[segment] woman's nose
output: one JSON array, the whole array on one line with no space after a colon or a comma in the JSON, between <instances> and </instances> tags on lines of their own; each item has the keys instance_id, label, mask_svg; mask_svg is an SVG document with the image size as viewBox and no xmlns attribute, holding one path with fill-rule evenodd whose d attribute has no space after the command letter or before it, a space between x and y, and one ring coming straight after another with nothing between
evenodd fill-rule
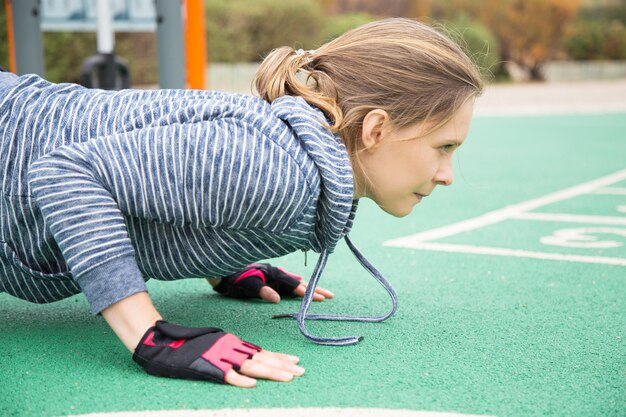
<instances>
[{"instance_id":1,"label":"woman's nose","mask_svg":"<svg viewBox=\"0 0 626 417\"><path fill-rule=\"evenodd\" d=\"M449 159L441 165L435 176L434 180L438 185L449 186L453 183L454 178L452 164L451 159Z\"/></svg>"}]
</instances>

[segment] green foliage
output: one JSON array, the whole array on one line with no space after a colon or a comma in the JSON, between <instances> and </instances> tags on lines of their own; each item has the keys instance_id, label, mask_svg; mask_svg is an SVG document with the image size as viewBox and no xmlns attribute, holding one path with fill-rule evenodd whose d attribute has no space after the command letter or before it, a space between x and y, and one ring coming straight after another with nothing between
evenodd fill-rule
<instances>
[{"instance_id":1,"label":"green foliage","mask_svg":"<svg viewBox=\"0 0 626 417\"><path fill-rule=\"evenodd\" d=\"M80 68L85 58L96 53L96 35L92 33L52 32L48 32L43 34L45 77L52 82L79 82Z\"/></svg>"},{"instance_id":2,"label":"green foliage","mask_svg":"<svg viewBox=\"0 0 626 417\"><path fill-rule=\"evenodd\" d=\"M567 34L564 44L565 51L572 59L579 60L613 60L626 59L626 27L620 20L614 20L610 22L599 20L585 20L581 19L576 22Z\"/></svg>"},{"instance_id":3,"label":"green foliage","mask_svg":"<svg viewBox=\"0 0 626 417\"><path fill-rule=\"evenodd\" d=\"M626 1L622 0L614 4L609 4L601 6L582 6L578 16L582 20L604 21L607 22L613 20L617 20L626 25Z\"/></svg>"},{"instance_id":4,"label":"green foliage","mask_svg":"<svg viewBox=\"0 0 626 417\"><path fill-rule=\"evenodd\" d=\"M466 15L458 15L457 17L443 24L445 32L460 45L479 67L485 77L491 77L498 72L501 61L499 53L499 44L497 39L493 33L484 25L479 22L472 20Z\"/></svg>"},{"instance_id":5,"label":"green foliage","mask_svg":"<svg viewBox=\"0 0 626 417\"><path fill-rule=\"evenodd\" d=\"M115 46L116 54L124 59L128 62L131 80L132 84L137 85L158 84L158 55L156 37L156 33L142 33L132 32L130 33L117 33L115 39Z\"/></svg>"},{"instance_id":6,"label":"green foliage","mask_svg":"<svg viewBox=\"0 0 626 417\"><path fill-rule=\"evenodd\" d=\"M321 33L319 37L322 42L326 42L333 39L350 30L357 27L376 20L375 16L365 13L348 13L344 14L341 14L325 17Z\"/></svg>"},{"instance_id":7,"label":"green foliage","mask_svg":"<svg viewBox=\"0 0 626 417\"><path fill-rule=\"evenodd\" d=\"M626 59L626 26L621 21L615 20L610 23L605 29L605 41L603 45L603 51L606 58L612 60L617 60Z\"/></svg>"},{"instance_id":8,"label":"green foliage","mask_svg":"<svg viewBox=\"0 0 626 417\"><path fill-rule=\"evenodd\" d=\"M205 0L205 10L209 61L216 62L258 61L275 47L288 46L309 49L315 48L319 42L319 36L323 20L323 13L319 3L309 0Z\"/></svg>"}]
</instances>

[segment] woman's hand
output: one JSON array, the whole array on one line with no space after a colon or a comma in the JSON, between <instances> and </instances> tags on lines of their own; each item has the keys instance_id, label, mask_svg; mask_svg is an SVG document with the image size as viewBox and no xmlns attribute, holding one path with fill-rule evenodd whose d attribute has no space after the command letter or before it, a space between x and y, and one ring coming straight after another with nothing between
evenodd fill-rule
<instances>
[{"instance_id":1,"label":"woman's hand","mask_svg":"<svg viewBox=\"0 0 626 417\"><path fill-rule=\"evenodd\" d=\"M300 297L304 296L307 286L300 276L290 273L279 267L274 267L269 264L251 264L243 270L237 273L221 278L209 278L208 280L215 290L226 296L234 298L259 298L272 303L278 303L282 296L296 296ZM322 301L328 298L333 298L335 294L323 288L317 287L313 299L315 301Z\"/></svg>"},{"instance_id":2,"label":"woman's hand","mask_svg":"<svg viewBox=\"0 0 626 417\"><path fill-rule=\"evenodd\" d=\"M320 287L316 287L315 292L313 298L314 301L322 301L327 298L333 298L334 294L328 290ZM294 294L299 297L303 297L305 293L308 283L302 280L299 285L293 291ZM267 291L263 289L260 295L264 300L276 303L280 301L280 297L275 301L271 301L271 297L277 297L274 293L269 292L273 291L270 287ZM264 296L263 292L265 292L265 296ZM269 297L269 299L265 297Z\"/></svg>"},{"instance_id":3,"label":"woman's hand","mask_svg":"<svg viewBox=\"0 0 626 417\"><path fill-rule=\"evenodd\" d=\"M282 382L288 382L292 380L294 376L303 376L305 369L297 365L299 358L294 356L265 350L262 350L249 359L243 362L238 372L232 369L226 373L225 382L232 385L245 388L251 388L255 386L258 379L264 379Z\"/></svg>"},{"instance_id":4,"label":"woman's hand","mask_svg":"<svg viewBox=\"0 0 626 417\"><path fill-rule=\"evenodd\" d=\"M178 325L160 320L147 330L140 340L134 351L133 358L147 373L157 376L225 383L241 387L254 387L258 378L284 382L291 381L294 376L302 376L305 370L297 365L298 358L289 355L267 351L249 342L240 339L232 334L217 328L192 328Z\"/></svg>"},{"instance_id":5,"label":"woman's hand","mask_svg":"<svg viewBox=\"0 0 626 417\"><path fill-rule=\"evenodd\" d=\"M189 328L165 322L155 308L146 292L140 292L124 299L101 311L105 319L124 344L133 354L133 359L143 367L145 371L153 375L180 378L206 380L249 388L255 386L257 379L264 379L285 382L291 381L294 376L302 376L305 370L297 365L299 359L295 356L267 351L220 329L214 328Z\"/></svg>"}]
</instances>

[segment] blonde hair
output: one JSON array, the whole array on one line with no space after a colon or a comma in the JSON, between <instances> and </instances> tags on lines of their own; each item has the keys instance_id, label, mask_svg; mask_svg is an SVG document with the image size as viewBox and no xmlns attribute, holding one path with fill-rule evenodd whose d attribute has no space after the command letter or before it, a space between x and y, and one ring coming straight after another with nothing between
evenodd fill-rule
<instances>
[{"instance_id":1,"label":"blonde hair","mask_svg":"<svg viewBox=\"0 0 626 417\"><path fill-rule=\"evenodd\" d=\"M484 87L479 69L457 44L430 26L414 20L401 18L390 18L373 22L351 30L313 51L296 51L290 47L282 47L271 51L261 64L255 76L255 87L261 97L270 102L284 95L296 95L322 110L329 120L328 128L341 136L351 158L360 166L358 155L363 118L372 110L381 109L387 112L393 125L399 128L418 123L429 123L429 132L436 129L447 122L466 101L481 94Z\"/></svg>"}]
</instances>

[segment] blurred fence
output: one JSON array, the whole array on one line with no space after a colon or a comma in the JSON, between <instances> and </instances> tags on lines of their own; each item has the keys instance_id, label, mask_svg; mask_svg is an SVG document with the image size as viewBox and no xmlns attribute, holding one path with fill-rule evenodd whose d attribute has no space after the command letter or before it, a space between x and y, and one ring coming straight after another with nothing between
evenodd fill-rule
<instances>
[{"instance_id":1,"label":"blurred fence","mask_svg":"<svg viewBox=\"0 0 626 417\"><path fill-rule=\"evenodd\" d=\"M546 81L567 81L597 79L609 79L626 78L626 61L554 61L546 64L544 71Z\"/></svg>"},{"instance_id":2,"label":"blurred fence","mask_svg":"<svg viewBox=\"0 0 626 417\"><path fill-rule=\"evenodd\" d=\"M210 63L207 68L207 81L209 90L216 90L243 93L248 94L252 93L252 82L256 71L259 65L258 63Z\"/></svg>"}]
</instances>

